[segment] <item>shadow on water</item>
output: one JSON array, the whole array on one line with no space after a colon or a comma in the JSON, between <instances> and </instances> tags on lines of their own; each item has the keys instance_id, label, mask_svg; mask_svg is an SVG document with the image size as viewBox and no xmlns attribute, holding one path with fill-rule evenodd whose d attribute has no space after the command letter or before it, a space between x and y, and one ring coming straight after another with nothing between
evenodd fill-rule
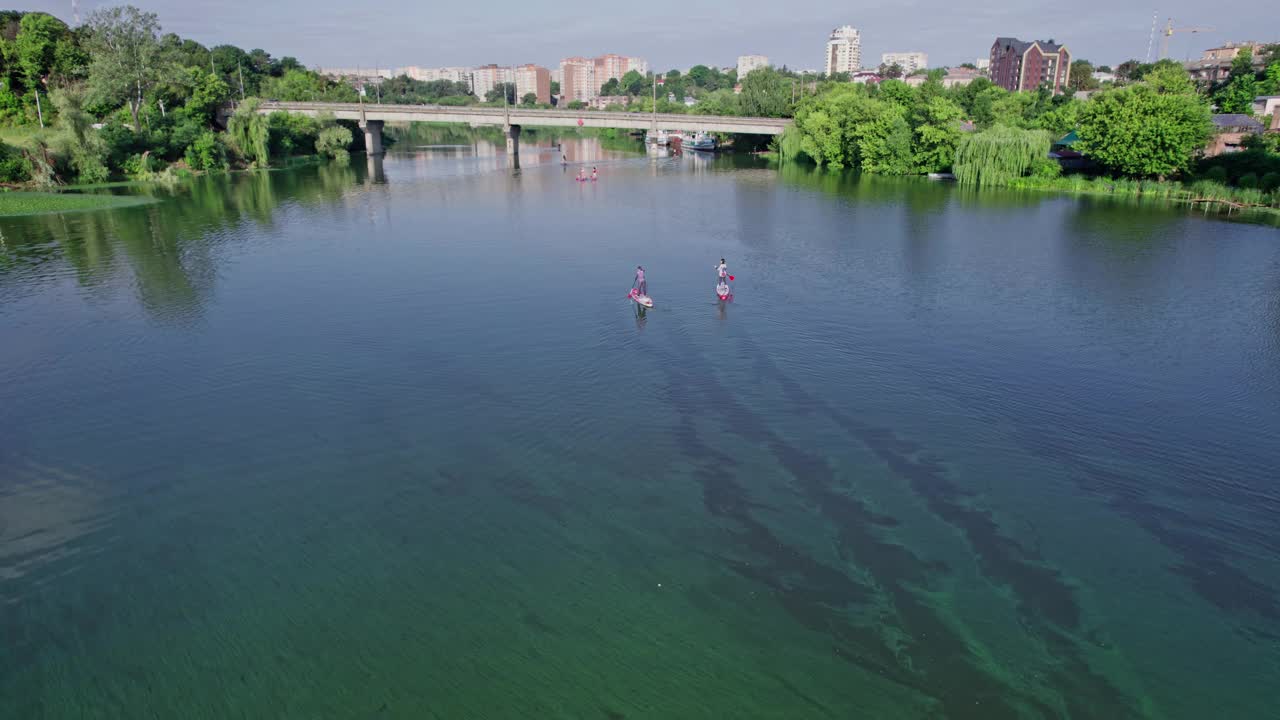
<instances>
[{"instance_id":1,"label":"shadow on water","mask_svg":"<svg viewBox=\"0 0 1280 720\"><path fill-rule=\"evenodd\" d=\"M875 512L840 486L828 462L784 440L715 379L714 370L699 354L673 346L664 350L661 365L667 377L669 399L680 415L676 438L688 457L700 459L695 475L703 487L704 503L711 514L736 522L741 549L752 559L720 558L732 571L772 588L787 611L806 628L832 636L834 653L841 659L935 700L948 718L1002 718L1041 717L1106 718L1143 716L1142 704L1093 670L1072 633L1080 628L1081 612L1070 584L1035 553L1002 533L991 514L973 505L975 499L948 479L945 467L913 443L898 438L892 431L868 425L808 394L779 370L748 337L740 342L756 360L757 378L781 387L791 413L804 416L823 414L875 453L896 476L903 478L934 514L958 530L970 544L985 576L1015 593L1023 628L1041 641L1054 660L1045 687L1030 687L1010 682L1007 675L990 666L923 594L950 571L943 563L927 560L883 535L899 524L894 518ZM717 407L734 420L721 429L768 450L820 514L836 529L841 558L868 573L873 583L853 579L846 571L824 565L805 552L787 545L756 517L747 489L736 482L736 461L701 440L695 422L702 407ZM896 628L870 627L853 622L848 608L890 607Z\"/></svg>"}]
</instances>

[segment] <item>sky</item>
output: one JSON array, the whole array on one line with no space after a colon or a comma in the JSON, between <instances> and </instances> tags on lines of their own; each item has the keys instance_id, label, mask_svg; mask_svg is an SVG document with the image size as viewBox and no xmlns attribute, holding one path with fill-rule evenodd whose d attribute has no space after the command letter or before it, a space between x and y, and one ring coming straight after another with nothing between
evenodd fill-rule
<instances>
[{"instance_id":1,"label":"sky","mask_svg":"<svg viewBox=\"0 0 1280 720\"><path fill-rule=\"evenodd\" d=\"M1004 0L999 8L949 0L896 0L890 3L854 3L831 0L737 0L709 3L702 0L655 0L611 4L558 0L487 0L482 4L417 0L346 0L133 0L134 5L157 14L164 29L209 45L228 43L247 49L263 48L276 57L293 56L309 67L467 66L491 63L556 65L565 56L613 53L646 58L654 69L687 68L695 64L732 66L741 54L763 54L775 65L821 70L825 43L832 28L848 24L861 30L864 67L877 65L882 52L924 51L932 66L955 65L987 56L996 35L1065 42L1076 58L1113 65L1130 58L1146 59L1156 5L1142 6L1123 0ZM1280 41L1280 15L1270 0L1241 0L1230 5L1230 13L1213 12L1200 0L1162 0L1158 10L1159 26L1172 16L1175 27L1210 26L1213 31L1173 36L1168 55L1179 60L1195 58L1204 49L1232 40ZM70 22L72 0L9 0L16 9L46 11ZM96 8L119 4L109 0L79 0L82 17Z\"/></svg>"}]
</instances>

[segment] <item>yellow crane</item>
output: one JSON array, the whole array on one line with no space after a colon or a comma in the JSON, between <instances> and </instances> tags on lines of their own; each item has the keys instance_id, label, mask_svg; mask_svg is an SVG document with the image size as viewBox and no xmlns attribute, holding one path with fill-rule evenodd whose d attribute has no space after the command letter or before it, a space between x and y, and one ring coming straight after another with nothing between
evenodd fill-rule
<instances>
[{"instance_id":1,"label":"yellow crane","mask_svg":"<svg viewBox=\"0 0 1280 720\"><path fill-rule=\"evenodd\" d=\"M1174 34L1181 33L1190 33L1213 32L1215 29L1211 27L1193 27L1175 28L1170 17L1161 32L1162 37L1160 49L1159 59L1167 59L1169 40Z\"/></svg>"}]
</instances>

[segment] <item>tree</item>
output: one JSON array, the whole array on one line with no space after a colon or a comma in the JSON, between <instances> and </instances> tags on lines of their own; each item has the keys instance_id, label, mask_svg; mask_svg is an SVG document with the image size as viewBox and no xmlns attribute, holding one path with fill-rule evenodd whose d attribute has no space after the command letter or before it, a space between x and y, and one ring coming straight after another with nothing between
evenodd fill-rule
<instances>
[{"instance_id":1,"label":"tree","mask_svg":"<svg viewBox=\"0 0 1280 720\"><path fill-rule=\"evenodd\" d=\"M1252 51L1247 47L1242 49L1233 60L1228 83L1214 95L1214 100L1222 113L1251 113L1254 98L1260 93L1252 62Z\"/></svg>"},{"instance_id":2,"label":"tree","mask_svg":"<svg viewBox=\"0 0 1280 720\"><path fill-rule=\"evenodd\" d=\"M1259 88L1262 94L1271 95L1275 95L1280 94L1280 59L1270 63L1267 67L1264 78Z\"/></svg>"},{"instance_id":3,"label":"tree","mask_svg":"<svg viewBox=\"0 0 1280 720\"><path fill-rule=\"evenodd\" d=\"M1099 85L1098 81L1093 78L1094 69L1091 63L1086 60L1078 60L1071 63L1069 72L1068 87L1073 90L1078 91L1085 91L1097 89Z\"/></svg>"},{"instance_id":4,"label":"tree","mask_svg":"<svg viewBox=\"0 0 1280 720\"><path fill-rule=\"evenodd\" d=\"M639 95L649 88L645 77L636 70L628 70L619 81L620 88L627 94L633 96Z\"/></svg>"},{"instance_id":5,"label":"tree","mask_svg":"<svg viewBox=\"0 0 1280 720\"><path fill-rule=\"evenodd\" d=\"M704 65L699 64L690 68L687 76L696 87L703 88L707 88L709 79L711 78L711 69ZM707 89L713 90L717 88L711 87Z\"/></svg>"},{"instance_id":6,"label":"tree","mask_svg":"<svg viewBox=\"0 0 1280 720\"><path fill-rule=\"evenodd\" d=\"M958 67L971 70L978 70L977 66L972 63L963 63Z\"/></svg>"},{"instance_id":7,"label":"tree","mask_svg":"<svg viewBox=\"0 0 1280 720\"><path fill-rule=\"evenodd\" d=\"M950 169L954 161L956 148L962 136L961 125L963 110L955 103L943 97L933 97L922 107L914 133L913 152L917 168L921 173L942 172Z\"/></svg>"},{"instance_id":8,"label":"tree","mask_svg":"<svg viewBox=\"0 0 1280 720\"><path fill-rule=\"evenodd\" d=\"M606 96L614 96L622 94L620 84L618 78L610 78L600 89L599 94Z\"/></svg>"},{"instance_id":9,"label":"tree","mask_svg":"<svg viewBox=\"0 0 1280 720\"><path fill-rule=\"evenodd\" d=\"M797 111L795 126L800 135L800 150L819 164L835 168L854 167L871 173L888 174L906 174L912 171L911 153L912 133L906 118L906 110L900 106L869 97L861 85L841 85L813 101L807 102Z\"/></svg>"},{"instance_id":10,"label":"tree","mask_svg":"<svg viewBox=\"0 0 1280 720\"><path fill-rule=\"evenodd\" d=\"M883 78L892 79L899 79L905 76L905 72L901 65L897 63L890 64L892 65L881 64L879 68L879 73Z\"/></svg>"},{"instance_id":11,"label":"tree","mask_svg":"<svg viewBox=\"0 0 1280 720\"><path fill-rule=\"evenodd\" d=\"M521 102L523 105L530 106L536 105L538 101L537 94L533 92L529 92L522 97Z\"/></svg>"},{"instance_id":12,"label":"tree","mask_svg":"<svg viewBox=\"0 0 1280 720\"><path fill-rule=\"evenodd\" d=\"M1010 180L1025 176L1041 161L1047 159L1051 141L1048 133L1042 130L1028 130L998 125L990 129L962 137L957 147L953 171L960 184L980 186L994 186L1007 184Z\"/></svg>"},{"instance_id":13,"label":"tree","mask_svg":"<svg viewBox=\"0 0 1280 720\"><path fill-rule=\"evenodd\" d=\"M20 21L18 34L14 42L14 52L16 56L16 64L20 70L23 84L29 91L38 89L44 79L54 68L57 57L58 44L68 34L68 28L63 22L45 13L27 13Z\"/></svg>"},{"instance_id":14,"label":"tree","mask_svg":"<svg viewBox=\"0 0 1280 720\"><path fill-rule=\"evenodd\" d=\"M917 90L899 79L890 79L882 82L875 86L873 91L878 98L899 106L905 109L913 107L917 99Z\"/></svg>"},{"instance_id":15,"label":"tree","mask_svg":"<svg viewBox=\"0 0 1280 720\"><path fill-rule=\"evenodd\" d=\"M561 90L560 83L557 81L551 81L550 86L550 94L554 96L559 95Z\"/></svg>"},{"instance_id":16,"label":"tree","mask_svg":"<svg viewBox=\"0 0 1280 720\"><path fill-rule=\"evenodd\" d=\"M505 102L514 105L516 101L516 88L514 83L504 83L496 83L493 88L486 93L485 102L503 102L505 97Z\"/></svg>"},{"instance_id":17,"label":"tree","mask_svg":"<svg viewBox=\"0 0 1280 720\"><path fill-rule=\"evenodd\" d=\"M211 124L217 109L231 97L230 89L224 81L215 74L197 67L186 68L185 80L190 93L185 105L191 116L199 118L207 125Z\"/></svg>"},{"instance_id":18,"label":"tree","mask_svg":"<svg viewBox=\"0 0 1280 720\"><path fill-rule=\"evenodd\" d=\"M772 68L764 67L753 71L744 77L739 103L741 110L745 115L759 117L782 117L790 114L791 87L789 81Z\"/></svg>"},{"instance_id":19,"label":"tree","mask_svg":"<svg viewBox=\"0 0 1280 720\"><path fill-rule=\"evenodd\" d=\"M102 100L114 104L127 103L136 130L139 126L139 112L148 92L177 68L171 54L160 41L160 26L154 13L145 13L132 6L98 9L87 20L92 61L89 72L89 85L93 94Z\"/></svg>"},{"instance_id":20,"label":"tree","mask_svg":"<svg viewBox=\"0 0 1280 720\"><path fill-rule=\"evenodd\" d=\"M1105 91L1091 99L1081 110L1077 133L1080 140L1076 148L1112 172L1134 177L1166 177L1189 169L1198 151L1202 149L1211 135L1212 125L1208 106L1195 92L1191 82L1180 68L1175 71L1167 68L1157 71L1150 81L1123 88Z\"/></svg>"}]
</instances>

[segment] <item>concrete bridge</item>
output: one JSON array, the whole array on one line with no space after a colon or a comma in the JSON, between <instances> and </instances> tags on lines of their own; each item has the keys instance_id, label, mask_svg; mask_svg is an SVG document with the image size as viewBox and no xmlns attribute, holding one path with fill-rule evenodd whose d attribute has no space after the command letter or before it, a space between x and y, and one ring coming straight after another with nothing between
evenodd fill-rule
<instances>
[{"instance_id":1,"label":"concrete bridge","mask_svg":"<svg viewBox=\"0 0 1280 720\"><path fill-rule=\"evenodd\" d=\"M382 127L386 121L462 123L473 126L484 125L502 126L506 132L509 153L518 154L520 129L524 125L552 127L589 127L646 130L681 130L685 131L775 135L784 131L793 122L786 118L769 118L593 111L585 110L537 109L515 106L497 107L291 102L266 101L261 104L259 112L265 114L281 111L314 116L321 113L328 113L339 119L358 121L365 133L366 147L372 155L382 153Z\"/></svg>"}]
</instances>

